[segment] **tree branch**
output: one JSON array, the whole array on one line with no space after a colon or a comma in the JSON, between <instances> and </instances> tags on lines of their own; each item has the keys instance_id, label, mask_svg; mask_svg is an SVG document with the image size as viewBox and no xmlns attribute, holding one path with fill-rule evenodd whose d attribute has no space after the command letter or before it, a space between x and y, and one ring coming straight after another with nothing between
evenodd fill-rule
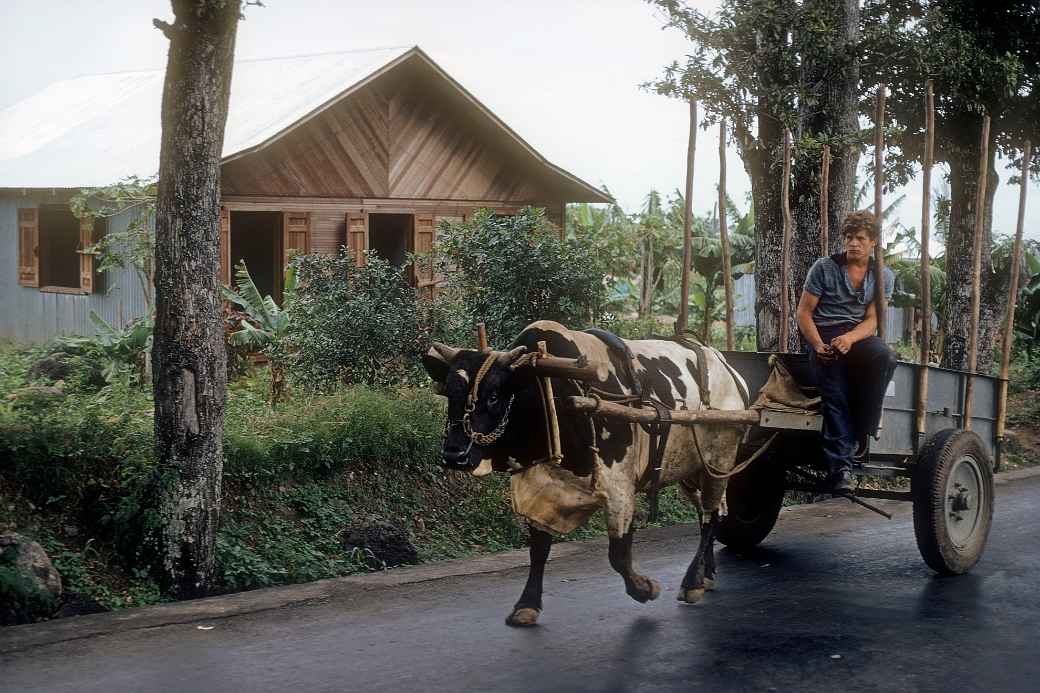
<instances>
[{"instance_id":1,"label":"tree branch","mask_svg":"<svg viewBox=\"0 0 1040 693\"><path fill-rule=\"evenodd\" d=\"M174 37L175 29L174 25L172 25L165 21L154 17L152 21L154 27L160 30L166 37L168 39L172 41Z\"/></svg>"}]
</instances>

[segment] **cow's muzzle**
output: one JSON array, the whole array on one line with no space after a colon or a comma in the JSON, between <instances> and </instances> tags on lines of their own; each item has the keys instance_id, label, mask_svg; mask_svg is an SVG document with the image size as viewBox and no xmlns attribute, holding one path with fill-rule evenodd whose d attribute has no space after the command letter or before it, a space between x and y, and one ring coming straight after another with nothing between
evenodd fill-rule
<instances>
[{"instance_id":1,"label":"cow's muzzle","mask_svg":"<svg viewBox=\"0 0 1040 693\"><path fill-rule=\"evenodd\" d=\"M442 451L442 465L447 468L456 470L467 471L474 469L477 465L470 460L470 448L454 450L445 447Z\"/></svg>"}]
</instances>

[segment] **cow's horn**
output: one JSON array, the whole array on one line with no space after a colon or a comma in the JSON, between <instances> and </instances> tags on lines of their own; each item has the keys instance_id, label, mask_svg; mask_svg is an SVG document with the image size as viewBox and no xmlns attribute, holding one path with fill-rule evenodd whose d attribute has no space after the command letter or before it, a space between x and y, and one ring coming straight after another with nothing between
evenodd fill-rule
<instances>
[{"instance_id":1,"label":"cow's horn","mask_svg":"<svg viewBox=\"0 0 1040 693\"><path fill-rule=\"evenodd\" d=\"M507 352L498 352L496 362L501 366L506 367L510 366L527 351L527 347L523 346L519 346Z\"/></svg>"},{"instance_id":2,"label":"cow's horn","mask_svg":"<svg viewBox=\"0 0 1040 693\"><path fill-rule=\"evenodd\" d=\"M433 342L431 345L432 348L445 362L450 364L461 350L456 348L448 346L438 342Z\"/></svg>"}]
</instances>

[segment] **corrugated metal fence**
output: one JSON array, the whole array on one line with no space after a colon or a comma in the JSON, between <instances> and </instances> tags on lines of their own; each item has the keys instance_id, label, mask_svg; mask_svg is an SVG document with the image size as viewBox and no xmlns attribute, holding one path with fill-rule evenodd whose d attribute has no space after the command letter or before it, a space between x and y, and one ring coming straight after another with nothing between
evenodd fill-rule
<instances>
[{"instance_id":1,"label":"corrugated metal fence","mask_svg":"<svg viewBox=\"0 0 1040 693\"><path fill-rule=\"evenodd\" d=\"M86 295L46 292L34 287L25 287L18 284L18 237L17 208L53 203L52 197L44 195L0 197L0 337L25 342L42 342L60 335L94 335L97 329L89 317L93 311L111 325L121 327L148 312L137 275L130 269L117 270L103 276L96 291ZM127 212L109 219L109 232L126 228L135 212Z\"/></svg>"},{"instance_id":2,"label":"corrugated metal fence","mask_svg":"<svg viewBox=\"0 0 1040 693\"><path fill-rule=\"evenodd\" d=\"M755 278L753 274L744 274L734 282L734 316L737 327L752 327L756 325L755 314ZM889 343L896 343L902 340L904 334L908 327L909 313L907 309L889 306L886 313L886 338Z\"/></svg>"}]
</instances>

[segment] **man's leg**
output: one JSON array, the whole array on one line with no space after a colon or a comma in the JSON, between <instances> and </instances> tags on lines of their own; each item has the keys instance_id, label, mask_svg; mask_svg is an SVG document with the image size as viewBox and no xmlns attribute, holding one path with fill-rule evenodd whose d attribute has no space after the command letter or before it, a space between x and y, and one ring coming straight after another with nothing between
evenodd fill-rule
<instances>
[{"instance_id":1,"label":"man's leg","mask_svg":"<svg viewBox=\"0 0 1040 693\"><path fill-rule=\"evenodd\" d=\"M849 402L855 425L855 432L859 435L875 435L879 425L886 391L895 369L897 361L897 355L878 336L871 336L854 344L847 355L850 375L853 386L849 396Z\"/></svg>"},{"instance_id":2,"label":"man's leg","mask_svg":"<svg viewBox=\"0 0 1040 693\"><path fill-rule=\"evenodd\" d=\"M822 400L821 412L823 417L822 438L824 456L830 468L832 480L836 480L845 472L851 472L852 455L855 449L856 441L851 422L848 394L848 364L846 356L839 356L834 360L828 362L818 358L814 352L810 351L810 358ZM827 340L833 335L827 336L820 334Z\"/></svg>"}]
</instances>

